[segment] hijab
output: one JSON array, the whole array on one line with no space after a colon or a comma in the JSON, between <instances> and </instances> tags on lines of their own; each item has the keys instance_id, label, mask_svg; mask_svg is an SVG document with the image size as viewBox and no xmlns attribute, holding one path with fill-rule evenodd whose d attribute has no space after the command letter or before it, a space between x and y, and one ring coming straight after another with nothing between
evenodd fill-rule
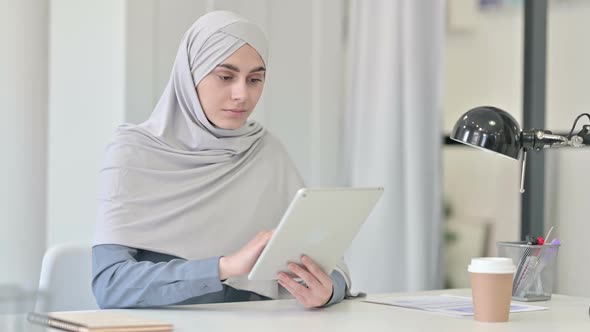
<instances>
[{"instance_id":1,"label":"hijab","mask_svg":"<svg viewBox=\"0 0 590 332\"><path fill-rule=\"evenodd\" d=\"M303 187L303 182L292 161L279 141L257 122L249 121L238 129L224 129L217 127L207 119L197 96L196 87L203 78L233 53L247 43L257 51L266 65L268 53L266 37L259 27L231 12L218 11L207 14L198 19L184 35L179 47L168 84L148 120L138 125L125 124L116 129L113 139L107 146L99 177L98 209L94 245L116 244L174 255L191 261L230 254L238 250L261 231L275 228L297 190ZM239 289L249 290L272 298L279 298L279 288L276 281L250 281L243 276L228 279L225 283Z\"/></svg>"}]
</instances>

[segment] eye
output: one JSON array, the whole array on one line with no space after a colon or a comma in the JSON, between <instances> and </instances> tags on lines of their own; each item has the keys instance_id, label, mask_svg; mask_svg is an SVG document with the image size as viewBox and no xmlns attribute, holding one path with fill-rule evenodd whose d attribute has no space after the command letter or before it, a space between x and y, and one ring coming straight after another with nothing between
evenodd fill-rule
<instances>
[{"instance_id":1,"label":"eye","mask_svg":"<svg viewBox=\"0 0 590 332\"><path fill-rule=\"evenodd\" d=\"M221 79L219 80L225 81L229 81L233 79L233 77L231 76L223 75L219 75L217 76Z\"/></svg>"},{"instance_id":2,"label":"eye","mask_svg":"<svg viewBox=\"0 0 590 332\"><path fill-rule=\"evenodd\" d=\"M263 80L259 78L254 78L250 79L250 82L253 83L259 83L263 82Z\"/></svg>"}]
</instances>

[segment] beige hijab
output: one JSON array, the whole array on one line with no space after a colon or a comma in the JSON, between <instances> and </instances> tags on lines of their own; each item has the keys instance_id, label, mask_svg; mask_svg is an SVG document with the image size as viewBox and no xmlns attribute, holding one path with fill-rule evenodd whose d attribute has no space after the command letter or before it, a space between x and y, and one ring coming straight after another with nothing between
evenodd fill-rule
<instances>
[{"instance_id":1,"label":"beige hijab","mask_svg":"<svg viewBox=\"0 0 590 332\"><path fill-rule=\"evenodd\" d=\"M239 129L231 130L217 128L207 120L197 96L195 87L215 67L246 43L256 49L267 64L267 43L263 32L255 25L230 12L218 11L204 15L195 22L182 39L168 84L152 114L146 122L138 125L124 125L118 128L113 141L107 146L105 159L100 172L100 188L98 196L98 217L94 244L117 244L169 254L192 260L230 254L238 250L260 231L275 228L296 191L303 186L302 180L282 145L257 122L249 122ZM225 281L234 287L252 291L273 298L281 297L276 281L253 282L241 277Z\"/></svg>"}]
</instances>

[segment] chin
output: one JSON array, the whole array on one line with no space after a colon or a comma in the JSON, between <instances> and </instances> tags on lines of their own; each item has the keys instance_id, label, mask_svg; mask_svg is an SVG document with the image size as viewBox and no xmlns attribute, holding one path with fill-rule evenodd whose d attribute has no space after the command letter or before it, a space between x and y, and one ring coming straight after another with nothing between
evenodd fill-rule
<instances>
[{"instance_id":1,"label":"chin","mask_svg":"<svg viewBox=\"0 0 590 332\"><path fill-rule=\"evenodd\" d=\"M234 122L226 122L222 123L216 124L216 126L222 129L231 130L233 130L241 128L245 123L245 122L236 123Z\"/></svg>"}]
</instances>

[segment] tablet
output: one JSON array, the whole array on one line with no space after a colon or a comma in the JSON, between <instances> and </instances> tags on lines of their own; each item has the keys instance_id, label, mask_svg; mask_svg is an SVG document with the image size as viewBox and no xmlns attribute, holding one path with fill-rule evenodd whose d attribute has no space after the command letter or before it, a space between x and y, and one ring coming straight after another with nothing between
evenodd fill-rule
<instances>
[{"instance_id":1,"label":"tablet","mask_svg":"<svg viewBox=\"0 0 590 332\"><path fill-rule=\"evenodd\" d=\"M302 188L296 194L282 218L273 235L256 262L248 276L248 280L275 280L279 271L292 275L287 267L288 262L300 263L301 255L306 255L313 259L326 273L330 274L341 259L345 251L375 206L383 191L383 188Z\"/></svg>"}]
</instances>

